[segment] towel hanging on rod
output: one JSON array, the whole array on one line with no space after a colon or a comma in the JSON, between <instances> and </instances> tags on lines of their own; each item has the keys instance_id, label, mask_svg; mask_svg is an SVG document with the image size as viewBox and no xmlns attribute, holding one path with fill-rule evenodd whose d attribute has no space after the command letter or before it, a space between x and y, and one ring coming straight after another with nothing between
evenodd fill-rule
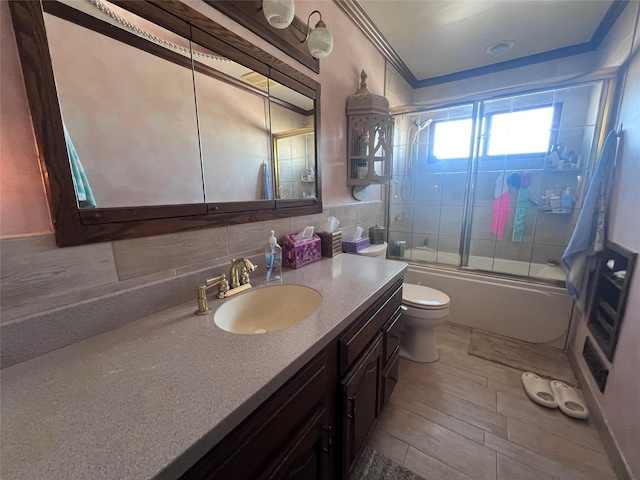
<instances>
[{"instance_id":1,"label":"towel hanging on rod","mask_svg":"<svg viewBox=\"0 0 640 480\"><path fill-rule=\"evenodd\" d=\"M595 167L587 193L575 227L569 242L562 257L562 262L567 268L567 290L570 296L578 300L578 306L584 311L586 290L588 274L594 270L597 263L597 255L602 251L606 234L606 219L615 162L618 153L619 135L617 131L611 131L607 136L598 161Z\"/></svg>"}]
</instances>

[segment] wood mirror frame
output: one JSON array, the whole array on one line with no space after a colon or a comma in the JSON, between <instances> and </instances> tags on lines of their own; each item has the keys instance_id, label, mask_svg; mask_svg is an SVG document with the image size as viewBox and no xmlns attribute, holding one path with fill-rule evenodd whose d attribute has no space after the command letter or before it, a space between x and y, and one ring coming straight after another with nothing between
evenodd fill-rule
<instances>
[{"instance_id":1,"label":"wood mirror frame","mask_svg":"<svg viewBox=\"0 0 640 480\"><path fill-rule=\"evenodd\" d=\"M13 1L9 3L34 129L36 143L58 246L69 246L260 221L322 212L320 153L320 84L178 0L114 1L116 5L259 72L263 72L273 79L315 100L316 166L316 198L304 199L286 199L114 208L78 209L63 131L63 126L40 2L24 1Z\"/></svg>"}]
</instances>

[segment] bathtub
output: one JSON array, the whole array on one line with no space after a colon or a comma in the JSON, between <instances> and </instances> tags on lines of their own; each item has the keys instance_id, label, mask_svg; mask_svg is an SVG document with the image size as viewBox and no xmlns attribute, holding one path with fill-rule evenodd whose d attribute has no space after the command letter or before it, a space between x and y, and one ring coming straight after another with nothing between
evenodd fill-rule
<instances>
[{"instance_id":1,"label":"bathtub","mask_svg":"<svg viewBox=\"0 0 640 480\"><path fill-rule=\"evenodd\" d=\"M405 283L429 286L445 292L451 299L450 314L447 321L452 323L482 330L536 344L544 344L561 349L565 348L569 328L573 302L564 289L559 287L532 283L515 279L498 278L476 273L470 273L458 270L448 270L427 266L410 264L405 277Z\"/></svg>"},{"instance_id":2,"label":"bathtub","mask_svg":"<svg viewBox=\"0 0 640 480\"><path fill-rule=\"evenodd\" d=\"M490 272L503 273L545 279L566 281L566 274L560 266L551 266L551 265L521 261L471 255L468 257L468 267ZM458 254L446 252L439 252L433 249L417 247L406 249L403 259L422 261L451 265L458 265Z\"/></svg>"}]
</instances>

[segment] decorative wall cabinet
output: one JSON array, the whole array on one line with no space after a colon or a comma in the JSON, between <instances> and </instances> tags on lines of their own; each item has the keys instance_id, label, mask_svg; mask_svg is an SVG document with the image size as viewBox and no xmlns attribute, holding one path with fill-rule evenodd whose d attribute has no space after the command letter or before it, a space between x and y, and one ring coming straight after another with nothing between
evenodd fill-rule
<instances>
[{"instance_id":1,"label":"decorative wall cabinet","mask_svg":"<svg viewBox=\"0 0 640 480\"><path fill-rule=\"evenodd\" d=\"M347 185L367 185L375 183L383 183L390 179L391 173L393 129L393 118L389 111L389 102L385 97L373 94L368 91L366 82L367 74L362 70L360 89L353 95L349 96L347 101L348 135Z\"/></svg>"}]
</instances>

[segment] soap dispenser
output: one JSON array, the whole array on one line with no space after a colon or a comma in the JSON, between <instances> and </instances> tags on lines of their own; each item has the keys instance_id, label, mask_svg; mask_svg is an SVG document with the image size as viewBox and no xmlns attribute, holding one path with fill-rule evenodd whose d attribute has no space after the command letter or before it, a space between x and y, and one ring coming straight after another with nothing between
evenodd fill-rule
<instances>
[{"instance_id":1,"label":"soap dispenser","mask_svg":"<svg viewBox=\"0 0 640 480\"><path fill-rule=\"evenodd\" d=\"M278 243L273 230L271 230L271 235L269 239L269 245L265 248L266 271L266 281L281 280L282 276L282 248Z\"/></svg>"}]
</instances>

